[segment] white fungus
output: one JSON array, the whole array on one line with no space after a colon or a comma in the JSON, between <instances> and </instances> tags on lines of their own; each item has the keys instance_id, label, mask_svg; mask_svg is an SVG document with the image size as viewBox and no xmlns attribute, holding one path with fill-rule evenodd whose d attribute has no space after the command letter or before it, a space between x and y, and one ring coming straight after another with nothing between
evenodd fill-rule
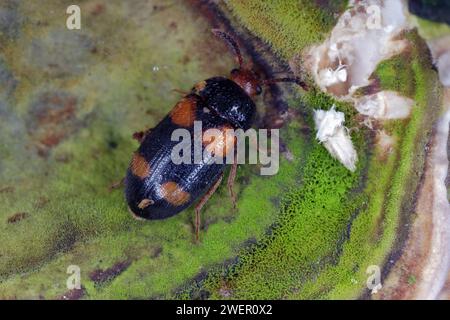
<instances>
[{"instance_id":1,"label":"white fungus","mask_svg":"<svg viewBox=\"0 0 450 320\"><path fill-rule=\"evenodd\" d=\"M378 0L368 0L358 1L350 0L349 5L350 9L346 10L340 17L329 38L321 45L311 48L307 60L318 84L324 90L340 96L349 98L356 89L370 84L369 79L379 62L401 52L406 47L407 41L396 39L400 32L408 27L404 4L399 0L382 1ZM338 82L346 82L347 86L332 87ZM338 78L341 71L342 78ZM341 67L345 64L345 69Z\"/></svg>"},{"instance_id":2,"label":"white fungus","mask_svg":"<svg viewBox=\"0 0 450 320\"><path fill-rule=\"evenodd\" d=\"M410 115L411 109L414 103L412 99L404 97L393 91L382 91L375 94L364 96L356 100L355 106L358 112L364 115L377 119L402 119L406 118Z\"/></svg>"},{"instance_id":3,"label":"white fungus","mask_svg":"<svg viewBox=\"0 0 450 320\"><path fill-rule=\"evenodd\" d=\"M436 66L438 70L440 80L442 84L446 87L450 87L450 35L446 35L433 39L427 41L428 45L430 49Z\"/></svg>"},{"instance_id":4,"label":"white fungus","mask_svg":"<svg viewBox=\"0 0 450 320\"><path fill-rule=\"evenodd\" d=\"M322 83L327 87L340 82L346 82L347 80L347 73L346 66L344 65L340 65L334 70L330 68L327 68L320 70L319 75L318 75L321 82Z\"/></svg>"},{"instance_id":5,"label":"white fungus","mask_svg":"<svg viewBox=\"0 0 450 320\"><path fill-rule=\"evenodd\" d=\"M339 18L329 37L321 45L311 47L304 60L307 68L311 71L316 82L324 92L330 93L339 100L352 102L359 113L366 116L364 123L371 128L372 120L402 119L410 116L414 101L393 91L383 91L362 97L354 94L358 89L366 86L371 85L371 76L380 62L400 53L408 46L408 41L403 39L401 33L410 27L407 17L407 9L405 3L401 0L350 0L348 8ZM315 120L318 131L317 137L329 152L349 169L354 171L357 155L347 130L344 125L344 114L333 109L328 111L318 110L315 114ZM447 63L444 58L442 63Z\"/></svg>"},{"instance_id":6,"label":"white fungus","mask_svg":"<svg viewBox=\"0 0 450 320\"><path fill-rule=\"evenodd\" d=\"M437 62L437 66L439 73L440 80L444 86L449 87L450 87L450 51L447 52L440 56Z\"/></svg>"},{"instance_id":7,"label":"white fungus","mask_svg":"<svg viewBox=\"0 0 450 320\"><path fill-rule=\"evenodd\" d=\"M339 112L335 110L334 104L331 109L327 111L325 110L316 110L314 114L314 119L317 131L316 138L320 141L333 157L342 163L345 167L351 171L356 171L357 154L352 143L348 130L344 125L345 120L345 116L343 112Z\"/></svg>"}]
</instances>

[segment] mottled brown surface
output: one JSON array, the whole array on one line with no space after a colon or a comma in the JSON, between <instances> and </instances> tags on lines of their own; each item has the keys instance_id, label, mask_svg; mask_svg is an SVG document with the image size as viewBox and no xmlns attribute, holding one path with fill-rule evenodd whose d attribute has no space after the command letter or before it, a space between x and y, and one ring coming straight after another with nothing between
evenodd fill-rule
<instances>
[{"instance_id":1,"label":"mottled brown surface","mask_svg":"<svg viewBox=\"0 0 450 320\"><path fill-rule=\"evenodd\" d=\"M120 274L124 271L131 265L131 261L127 260L123 261L122 261L115 263L112 267L105 269L97 269L91 272L89 276L89 278L97 284L101 284L111 280L118 276Z\"/></svg>"},{"instance_id":2,"label":"mottled brown surface","mask_svg":"<svg viewBox=\"0 0 450 320\"><path fill-rule=\"evenodd\" d=\"M16 223L24 219L28 216L28 213L24 212L18 212L9 217L7 220L8 223Z\"/></svg>"},{"instance_id":3,"label":"mottled brown surface","mask_svg":"<svg viewBox=\"0 0 450 320\"><path fill-rule=\"evenodd\" d=\"M78 300L82 298L85 294L85 289L83 288L79 289L73 289L69 290L58 298L58 300Z\"/></svg>"}]
</instances>

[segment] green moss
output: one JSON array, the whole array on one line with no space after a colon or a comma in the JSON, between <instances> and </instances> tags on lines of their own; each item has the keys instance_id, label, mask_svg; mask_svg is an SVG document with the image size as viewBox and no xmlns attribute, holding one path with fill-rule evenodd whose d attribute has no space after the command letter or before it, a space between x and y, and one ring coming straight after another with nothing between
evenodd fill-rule
<instances>
[{"instance_id":1,"label":"green moss","mask_svg":"<svg viewBox=\"0 0 450 320\"><path fill-rule=\"evenodd\" d=\"M399 92L401 95L413 98L415 91L415 76L411 65L412 61L411 52L406 52L406 53L396 56L388 60L386 60L380 63L374 73L375 78L380 80L380 90L390 90Z\"/></svg>"},{"instance_id":2,"label":"green moss","mask_svg":"<svg viewBox=\"0 0 450 320\"><path fill-rule=\"evenodd\" d=\"M410 275L408 278L408 284L411 286L415 284L416 282L416 277L414 275Z\"/></svg>"},{"instance_id":3,"label":"green moss","mask_svg":"<svg viewBox=\"0 0 450 320\"><path fill-rule=\"evenodd\" d=\"M312 44L323 40L328 31L335 25L336 19L334 14L343 11L347 5L347 1L341 0L327 1L326 9L322 8L314 2L310 1L297 0L279 1L274 0L266 1L251 0L249 1L227 1L227 5L243 24L256 35L271 44L272 48L285 59L288 59L306 47Z\"/></svg>"}]
</instances>

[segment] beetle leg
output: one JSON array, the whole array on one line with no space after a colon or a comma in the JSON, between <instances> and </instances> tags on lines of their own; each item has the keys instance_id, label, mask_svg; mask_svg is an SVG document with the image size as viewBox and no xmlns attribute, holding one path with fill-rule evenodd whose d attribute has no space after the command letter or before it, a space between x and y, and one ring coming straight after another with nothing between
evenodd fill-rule
<instances>
[{"instance_id":1,"label":"beetle leg","mask_svg":"<svg viewBox=\"0 0 450 320\"><path fill-rule=\"evenodd\" d=\"M144 140L145 136L150 133L152 129L149 129L145 131L141 131L135 132L133 133L132 138L136 140L140 143Z\"/></svg>"},{"instance_id":2,"label":"beetle leg","mask_svg":"<svg viewBox=\"0 0 450 320\"><path fill-rule=\"evenodd\" d=\"M196 216L195 217L196 237L196 242L200 241L199 240L200 220L200 212L202 208L218 188L223 178L223 172L214 184L201 199L195 207L195 212Z\"/></svg>"},{"instance_id":3,"label":"beetle leg","mask_svg":"<svg viewBox=\"0 0 450 320\"><path fill-rule=\"evenodd\" d=\"M235 194L233 190L233 187L235 180L237 172L237 165L238 167L237 161L236 152L234 156L234 161L231 167L227 182L227 185L232 202L233 206L233 209L236 209L236 198Z\"/></svg>"},{"instance_id":4,"label":"beetle leg","mask_svg":"<svg viewBox=\"0 0 450 320\"><path fill-rule=\"evenodd\" d=\"M180 89L172 89L173 92L180 94L183 96L185 96L189 94L190 93Z\"/></svg>"},{"instance_id":5,"label":"beetle leg","mask_svg":"<svg viewBox=\"0 0 450 320\"><path fill-rule=\"evenodd\" d=\"M115 189L117 189L123 186L124 184L125 178L123 178L119 181L114 182L108 187L108 191L111 192Z\"/></svg>"}]
</instances>

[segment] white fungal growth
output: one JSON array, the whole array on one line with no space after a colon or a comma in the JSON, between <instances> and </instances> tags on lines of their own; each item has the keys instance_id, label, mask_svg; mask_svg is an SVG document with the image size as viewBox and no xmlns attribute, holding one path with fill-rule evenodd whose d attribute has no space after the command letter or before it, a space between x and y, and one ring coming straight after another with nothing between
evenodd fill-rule
<instances>
[{"instance_id":1,"label":"white fungal growth","mask_svg":"<svg viewBox=\"0 0 450 320\"><path fill-rule=\"evenodd\" d=\"M414 101L411 99L404 97L393 91L381 91L381 92L363 97L356 100L355 106L358 112L364 115L377 119L402 119L407 118L410 114Z\"/></svg>"},{"instance_id":2,"label":"white fungal growth","mask_svg":"<svg viewBox=\"0 0 450 320\"><path fill-rule=\"evenodd\" d=\"M449 87L450 87L450 51L449 51L440 56L437 62L437 67L439 71L439 76L440 80L444 86Z\"/></svg>"},{"instance_id":3,"label":"white fungal growth","mask_svg":"<svg viewBox=\"0 0 450 320\"><path fill-rule=\"evenodd\" d=\"M439 73L439 77L442 84L446 87L450 87L450 35L446 35L441 37L429 40L427 42L432 54L434 61Z\"/></svg>"},{"instance_id":4,"label":"white fungal growth","mask_svg":"<svg viewBox=\"0 0 450 320\"><path fill-rule=\"evenodd\" d=\"M322 83L327 87L336 84L340 82L346 82L347 80L347 73L346 66L341 64L334 70L330 68L327 68L320 70L319 75L318 75L321 82Z\"/></svg>"},{"instance_id":5,"label":"white fungal growth","mask_svg":"<svg viewBox=\"0 0 450 320\"><path fill-rule=\"evenodd\" d=\"M400 32L407 28L406 9L401 0L384 1L380 0L366 0L358 1L350 0L349 9L342 14L328 39L322 45L311 48L307 61L317 82L322 89L338 96L349 98L356 89L370 84L369 79L379 62L401 52L406 46L406 41L396 39ZM345 86L335 86L340 82L345 82ZM345 70L341 67L345 63ZM339 80L339 71L342 76Z\"/></svg>"},{"instance_id":6,"label":"white fungal growth","mask_svg":"<svg viewBox=\"0 0 450 320\"><path fill-rule=\"evenodd\" d=\"M339 112L335 110L334 104L331 109L327 111L325 110L316 110L314 114L314 119L317 131L316 138L320 141L333 157L342 163L345 167L351 171L356 171L357 154L352 143L348 130L344 125L345 120L345 116L343 112Z\"/></svg>"}]
</instances>

